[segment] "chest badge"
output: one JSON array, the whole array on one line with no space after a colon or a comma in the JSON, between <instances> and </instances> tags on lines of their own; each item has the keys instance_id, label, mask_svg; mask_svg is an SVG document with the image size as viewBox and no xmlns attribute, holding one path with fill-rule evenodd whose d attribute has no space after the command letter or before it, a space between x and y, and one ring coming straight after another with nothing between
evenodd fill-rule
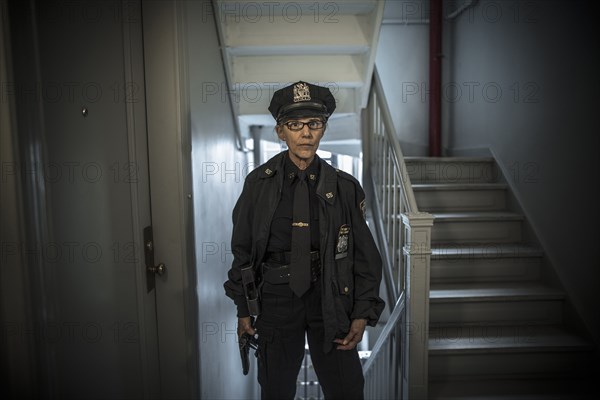
<instances>
[{"instance_id":1,"label":"chest badge","mask_svg":"<svg viewBox=\"0 0 600 400\"><path fill-rule=\"evenodd\" d=\"M348 248L350 228L349 224L345 224L340 227L337 240L335 255L335 259L340 259L346 257L348 254Z\"/></svg>"}]
</instances>

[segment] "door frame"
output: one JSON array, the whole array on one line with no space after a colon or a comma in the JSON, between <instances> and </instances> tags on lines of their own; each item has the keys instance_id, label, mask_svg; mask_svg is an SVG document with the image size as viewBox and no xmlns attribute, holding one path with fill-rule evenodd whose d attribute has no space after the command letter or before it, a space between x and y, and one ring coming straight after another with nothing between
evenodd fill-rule
<instances>
[{"instance_id":1,"label":"door frame","mask_svg":"<svg viewBox=\"0 0 600 400\"><path fill-rule=\"evenodd\" d=\"M147 291L147 274L144 253L144 228L152 224L150 190L147 124L145 93L145 81L141 0L121 0L120 16L123 35L124 85L120 89L126 108L127 138L129 164L123 167L133 179L130 186L132 224L134 228L132 233L136 262L136 270L135 279L138 305L137 310L140 347L140 363L143 399L154 399L161 398L161 390L156 292Z\"/></svg>"},{"instance_id":2,"label":"door frame","mask_svg":"<svg viewBox=\"0 0 600 400\"><path fill-rule=\"evenodd\" d=\"M164 276L156 278L156 306L157 310L161 389L163 398L198 398L200 391L198 328L198 313L194 241L192 168L191 157L191 140L187 69L185 9L185 1L164 1L142 2L142 22L143 30L148 150L152 219L154 235L154 254L156 263L164 262L168 270Z\"/></svg>"}]
</instances>

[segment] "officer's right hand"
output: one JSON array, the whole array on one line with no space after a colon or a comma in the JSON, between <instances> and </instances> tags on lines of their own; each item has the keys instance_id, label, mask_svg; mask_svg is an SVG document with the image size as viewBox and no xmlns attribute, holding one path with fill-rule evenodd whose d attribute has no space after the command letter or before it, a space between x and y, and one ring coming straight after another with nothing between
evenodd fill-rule
<instances>
[{"instance_id":1,"label":"officer's right hand","mask_svg":"<svg viewBox=\"0 0 600 400\"><path fill-rule=\"evenodd\" d=\"M253 336L254 335L256 331L255 330L252 326L252 322L251 317L241 317L243 318L238 318L238 322L237 331L238 337L242 337L243 333L247 333Z\"/></svg>"}]
</instances>

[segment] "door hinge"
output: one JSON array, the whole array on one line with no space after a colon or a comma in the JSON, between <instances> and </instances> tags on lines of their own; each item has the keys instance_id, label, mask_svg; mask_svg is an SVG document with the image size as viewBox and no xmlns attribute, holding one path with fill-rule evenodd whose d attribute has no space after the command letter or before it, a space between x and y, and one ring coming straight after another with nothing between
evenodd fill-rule
<instances>
[{"instance_id":1,"label":"door hinge","mask_svg":"<svg viewBox=\"0 0 600 400\"><path fill-rule=\"evenodd\" d=\"M160 276L164 276L167 270L166 266L163 262L155 266L154 257L154 252L153 231L151 226L144 227L144 251L146 271L147 285L147 292L152 291L155 287L156 279L156 275Z\"/></svg>"}]
</instances>

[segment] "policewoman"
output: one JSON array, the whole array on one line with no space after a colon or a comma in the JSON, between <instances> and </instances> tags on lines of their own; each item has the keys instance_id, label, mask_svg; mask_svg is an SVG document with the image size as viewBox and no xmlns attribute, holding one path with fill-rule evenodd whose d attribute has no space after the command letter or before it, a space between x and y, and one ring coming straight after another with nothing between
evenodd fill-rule
<instances>
[{"instance_id":1,"label":"policewoman","mask_svg":"<svg viewBox=\"0 0 600 400\"><path fill-rule=\"evenodd\" d=\"M289 148L275 156L249 174L233 212L232 250L234 259L224 286L226 293L237 305L238 335L258 333L258 379L263 399L293 399L296 391L296 382L304 355L305 335L307 339L314 368L326 399L363 399L364 380L356 346L361 341L366 324L374 327L385 305L379 294L381 275L381 259L365 220L365 195L358 181L350 175L331 166L315 155L325 132L328 119L337 105L329 89L304 82L298 82L274 92L269 109L276 121L276 134ZM261 310L253 324L242 286L241 269L252 265L260 292Z\"/></svg>"}]
</instances>

